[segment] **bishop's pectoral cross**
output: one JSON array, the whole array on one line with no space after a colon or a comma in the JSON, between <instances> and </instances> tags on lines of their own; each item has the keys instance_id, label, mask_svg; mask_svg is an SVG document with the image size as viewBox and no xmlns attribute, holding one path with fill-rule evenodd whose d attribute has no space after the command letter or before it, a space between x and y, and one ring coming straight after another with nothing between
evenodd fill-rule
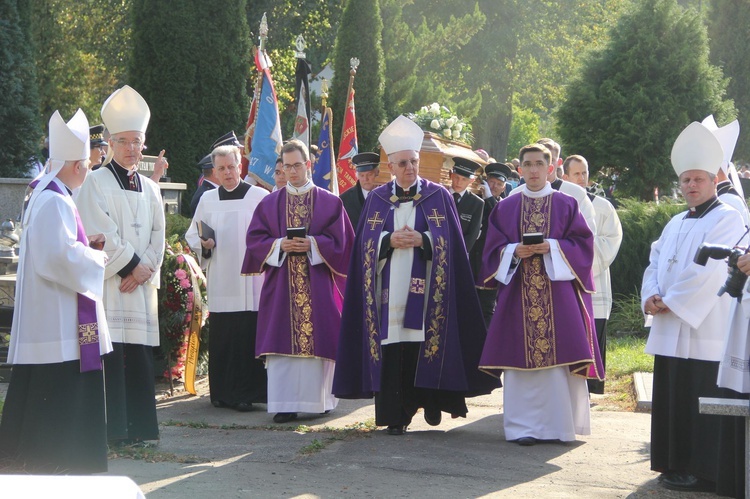
<instances>
[{"instance_id":1,"label":"bishop's pectoral cross","mask_svg":"<svg viewBox=\"0 0 750 499\"><path fill-rule=\"evenodd\" d=\"M130 225L135 229L136 235L140 236L139 228L143 226L137 221L139 220L136 220Z\"/></svg>"},{"instance_id":2,"label":"bishop's pectoral cross","mask_svg":"<svg viewBox=\"0 0 750 499\"><path fill-rule=\"evenodd\" d=\"M671 269L674 263L675 263L679 260L676 258L676 254L674 254L671 258L666 261L669 263L667 270L668 272L672 270Z\"/></svg>"}]
</instances>

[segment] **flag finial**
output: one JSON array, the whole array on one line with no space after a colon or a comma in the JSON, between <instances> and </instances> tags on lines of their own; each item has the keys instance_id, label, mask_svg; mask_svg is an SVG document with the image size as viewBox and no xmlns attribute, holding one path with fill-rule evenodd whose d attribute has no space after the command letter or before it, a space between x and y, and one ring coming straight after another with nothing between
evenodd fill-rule
<instances>
[{"instance_id":1,"label":"flag finial","mask_svg":"<svg viewBox=\"0 0 750 499\"><path fill-rule=\"evenodd\" d=\"M295 45L296 50L295 54L297 58L304 59L306 58L305 50L306 48L306 44L304 39L301 34L296 38Z\"/></svg>"},{"instance_id":2,"label":"flag finial","mask_svg":"<svg viewBox=\"0 0 750 499\"><path fill-rule=\"evenodd\" d=\"M353 76L355 75L360 62L359 58L354 57L350 59L350 66L351 68L350 75Z\"/></svg>"},{"instance_id":3,"label":"flag finial","mask_svg":"<svg viewBox=\"0 0 750 499\"><path fill-rule=\"evenodd\" d=\"M259 42L261 53L265 48L265 44L268 37L268 26L266 13L264 13L261 20L260 24L259 33Z\"/></svg>"}]
</instances>

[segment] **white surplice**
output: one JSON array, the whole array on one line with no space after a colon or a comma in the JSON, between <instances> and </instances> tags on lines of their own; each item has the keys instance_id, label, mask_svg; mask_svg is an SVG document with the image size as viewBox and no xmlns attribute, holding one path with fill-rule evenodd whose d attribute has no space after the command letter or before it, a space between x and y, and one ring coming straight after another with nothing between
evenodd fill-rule
<instances>
[{"instance_id":1,"label":"white surplice","mask_svg":"<svg viewBox=\"0 0 750 499\"><path fill-rule=\"evenodd\" d=\"M8 362L12 364L49 364L80 359L78 335L78 293L95 301L99 332L100 353L105 354L113 350L102 304L105 254L77 241L77 224L74 204L61 180L54 179L64 196L49 189L36 194L37 198L27 214L28 220L21 237L13 322L11 332Z\"/></svg>"},{"instance_id":2,"label":"white surplice","mask_svg":"<svg viewBox=\"0 0 750 499\"><path fill-rule=\"evenodd\" d=\"M200 258L201 266L207 273L207 291L209 312L257 311L264 277L260 276L241 276L241 268L246 248L246 238L247 230L258 203L269 193L260 187L251 187L242 199L219 200L220 188L207 191L201 197L194 216L185 237L190 247ZM201 220L215 230L215 245L209 258L203 258L197 225Z\"/></svg>"},{"instance_id":3,"label":"white surplice","mask_svg":"<svg viewBox=\"0 0 750 499\"><path fill-rule=\"evenodd\" d=\"M109 259L105 267L104 301L108 324L114 342L155 346L159 345L158 305L157 290L160 283L160 269L163 259L165 243L165 220L161 194L158 185L148 178L138 173L143 192L124 190L113 172L105 166L89 174L81 189L76 201L87 235L103 234L106 238L104 249ZM139 286L131 293L123 293L119 291L121 279L117 272L124 268L132 259L136 254L142 263L155 270L149 281Z\"/></svg>"},{"instance_id":4,"label":"white surplice","mask_svg":"<svg viewBox=\"0 0 750 499\"><path fill-rule=\"evenodd\" d=\"M596 215L596 226L594 256L592 269L596 293L592 297L594 312L594 317L598 319L608 319L612 308L612 297L610 272L609 268L617 255L621 244L623 235L621 223L614 207L609 201L599 196L595 196L592 202Z\"/></svg>"},{"instance_id":5,"label":"white surplice","mask_svg":"<svg viewBox=\"0 0 750 499\"><path fill-rule=\"evenodd\" d=\"M700 218L685 218L687 212L682 212L671 219L664 229L659 239L652 244L649 265L644 274L641 292L642 309L649 297L657 293L671 311L654 315L645 351L650 354L679 358L712 361L721 360L732 298L725 293L721 298L716 295L727 277L726 261L709 259L705 266L697 265L693 260L697 249L702 242L733 246L744 231L741 217L736 210L724 204L720 204Z\"/></svg>"}]
</instances>

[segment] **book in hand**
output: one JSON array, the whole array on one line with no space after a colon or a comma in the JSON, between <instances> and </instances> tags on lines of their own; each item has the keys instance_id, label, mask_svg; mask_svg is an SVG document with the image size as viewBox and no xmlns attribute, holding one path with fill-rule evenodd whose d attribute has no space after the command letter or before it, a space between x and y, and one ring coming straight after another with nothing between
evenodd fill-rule
<instances>
[{"instance_id":1,"label":"book in hand","mask_svg":"<svg viewBox=\"0 0 750 499\"><path fill-rule=\"evenodd\" d=\"M306 237L306 231L305 227L287 227L287 239L292 239L296 237L302 238ZM289 252L288 254L291 256L302 256L307 254L302 252Z\"/></svg>"},{"instance_id":2,"label":"book in hand","mask_svg":"<svg viewBox=\"0 0 750 499\"><path fill-rule=\"evenodd\" d=\"M522 241L523 245L531 245L540 244L544 241L544 237L543 233L537 232L535 233L524 233Z\"/></svg>"},{"instance_id":3,"label":"book in hand","mask_svg":"<svg viewBox=\"0 0 750 499\"><path fill-rule=\"evenodd\" d=\"M288 239L292 239L296 237L302 238L306 237L306 231L305 227L288 227L287 230L287 237Z\"/></svg>"},{"instance_id":4,"label":"book in hand","mask_svg":"<svg viewBox=\"0 0 750 499\"><path fill-rule=\"evenodd\" d=\"M216 242L214 229L203 221L197 221L196 224L199 236L202 240L207 241L210 239L212 239Z\"/></svg>"}]
</instances>

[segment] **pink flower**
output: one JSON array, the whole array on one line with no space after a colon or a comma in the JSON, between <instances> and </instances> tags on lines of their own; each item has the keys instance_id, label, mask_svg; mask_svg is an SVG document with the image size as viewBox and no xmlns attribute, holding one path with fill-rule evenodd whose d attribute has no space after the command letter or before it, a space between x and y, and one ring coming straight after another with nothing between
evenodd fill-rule
<instances>
[{"instance_id":1,"label":"pink flower","mask_svg":"<svg viewBox=\"0 0 750 499\"><path fill-rule=\"evenodd\" d=\"M183 269L179 269L175 271L175 277L180 280L183 280L187 278L187 272Z\"/></svg>"},{"instance_id":2,"label":"pink flower","mask_svg":"<svg viewBox=\"0 0 750 499\"><path fill-rule=\"evenodd\" d=\"M194 300L194 293L192 291L188 291L187 295L188 297L188 301L191 302Z\"/></svg>"},{"instance_id":3,"label":"pink flower","mask_svg":"<svg viewBox=\"0 0 750 499\"><path fill-rule=\"evenodd\" d=\"M191 287L191 283L188 279L182 278L180 281L180 285L181 287L186 289Z\"/></svg>"},{"instance_id":4,"label":"pink flower","mask_svg":"<svg viewBox=\"0 0 750 499\"><path fill-rule=\"evenodd\" d=\"M176 261L180 264L184 263L185 260L183 256L182 255L178 255L176 258Z\"/></svg>"}]
</instances>

